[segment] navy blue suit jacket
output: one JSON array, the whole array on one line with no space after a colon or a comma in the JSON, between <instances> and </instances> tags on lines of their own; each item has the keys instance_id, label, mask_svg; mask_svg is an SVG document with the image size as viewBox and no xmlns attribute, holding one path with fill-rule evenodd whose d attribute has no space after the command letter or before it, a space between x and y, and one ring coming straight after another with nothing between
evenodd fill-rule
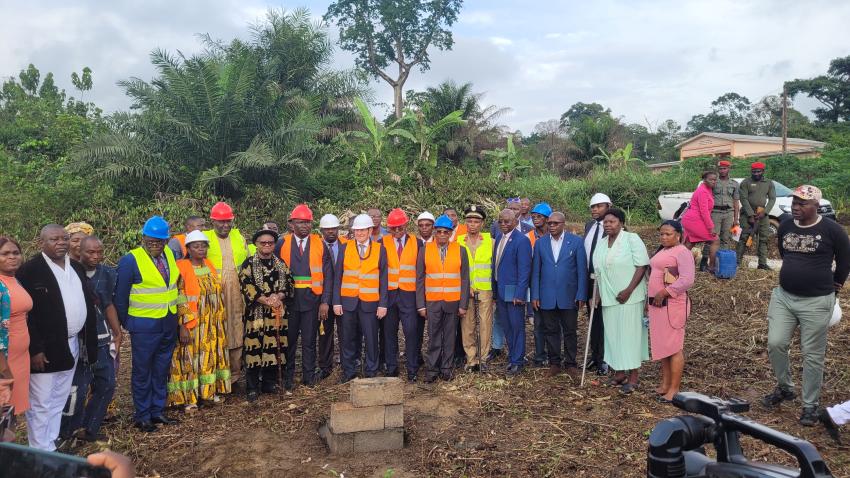
<instances>
[{"instance_id":1,"label":"navy blue suit jacket","mask_svg":"<svg viewBox=\"0 0 850 478\"><path fill-rule=\"evenodd\" d=\"M498 246L502 238L501 232L494 240L494 246L492 267L493 273L492 283L495 299L507 302L517 299L526 302L531 270L532 249L528 238L517 230L513 230L510 235L500 261L497 265Z\"/></svg>"},{"instance_id":2,"label":"navy blue suit jacket","mask_svg":"<svg viewBox=\"0 0 850 478\"><path fill-rule=\"evenodd\" d=\"M576 301L587 301L588 277L586 270L586 256L582 238L574 234L564 232L558 259L556 262L552 250L552 243L550 235L543 236L535 242L532 265L531 286L531 300L539 300L541 309L547 310L560 309L576 309Z\"/></svg>"}]
</instances>

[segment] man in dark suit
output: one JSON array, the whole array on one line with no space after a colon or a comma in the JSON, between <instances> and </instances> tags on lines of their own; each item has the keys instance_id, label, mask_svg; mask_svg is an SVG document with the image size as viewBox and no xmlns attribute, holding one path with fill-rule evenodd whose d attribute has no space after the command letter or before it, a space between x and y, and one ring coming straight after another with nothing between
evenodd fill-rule
<instances>
[{"instance_id":1,"label":"man in dark suit","mask_svg":"<svg viewBox=\"0 0 850 478\"><path fill-rule=\"evenodd\" d=\"M588 290L588 297L591 297L594 287L595 277L593 261L592 257L598 242L602 240L604 233L602 226L602 219L612 205L611 200L606 194L597 193L592 196L590 203L590 210L592 219L585 224L584 245L587 258ZM609 366L604 361L604 329L603 325L601 300L597 300L590 336L590 353L591 357L587 365L588 369L596 369L598 375L607 375ZM591 301L588 301L588 311L590 313Z\"/></svg>"},{"instance_id":2,"label":"man in dark suit","mask_svg":"<svg viewBox=\"0 0 850 478\"><path fill-rule=\"evenodd\" d=\"M97 330L94 297L86 276L84 266L68 258L69 237L62 226L51 224L42 228L39 241L42 252L23 264L17 273L17 278L33 299L33 308L29 313L27 322L30 341L31 370L30 387L30 409L26 412L29 446L49 451L57 449L55 442L59 435L63 408L69 395L78 357L83 354L82 366L90 366L97 361Z\"/></svg>"},{"instance_id":3,"label":"man in dark suit","mask_svg":"<svg viewBox=\"0 0 850 478\"><path fill-rule=\"evenodd\" d=\"M517 214L510 209L505 209L499 214L498 225L501 234L495 238L496 249L493 258L493 288L497 311L497 319L501 325L508 343L509 355L508 376L516 375L522 372L524 364L525 346L525 325L524 320L526 300L531 270L532 251L529 239L517 229Z\"/></svg>"},{"instance_id":4,"label":"man in dark suit","mask_svg":"<svg viewBox=\"0 0 850 478\"><path fill-rule=\"evenodd\" d=\"M343 376L341 380L344 384L356 377L355 362L358 354L360 338L357 328L359 326L366 343L366 358L365 377L377 376L379 356L378 321L383 319L387 312L387 295L388 285L387 254L380 241L373 241L371 236L373 225L372 220L367 214L361 214L356 217L352 224L354 240L341 245L334 274L333 307L334 314L342 316L343 356L342 360Z\"/></svg>"},{"instance_id":5,"label":"man in dark suit","mask_svg":"<svg viewBox=\"0 0 850 478\"><path fill-rule=\"evenodd\" d=\"M447 215L443 215L436 219L434 232L435 240L419 249L416 270L416 302L419 315L427 319L429 342L426 359L428 364L426 383L433 383L439 376L448 381L452 380L458 324L458 317L464 317L469 299L469 266L466 248L450 240L454 225Z\"/></svg>"},{"instance_id":6,"label":"man in dark suit","mask_svg":"<svg viewBox=\"0 0 850 478\"><path fill-rule=\"evenodd\" d=\"M582 239L576 235L564 232L565 215L560 212L553 212L548 219L549 234L537 240L534 247L531 282L531 300L533 308L540 313L543 327L550 366L548 374L550 377L559 374L561 367L560 347L562 331L564 336L564 351L563 364L568 374L575 379L579 376L576 359L577 347L577 321L578 311L587 299L587 290L586 257Z\"/></svg>"},{"instance_id":7,"label":"man in dark suit","mask_svg":"<svg viewBox=\"0 0 850 478\"><path fill-rule=\"evenodd\" d=\"M327 378L332 373L334 362L334 330L336 330L339 338L340 349L342 345L341 326L341 317L329 311L324 318L320 307L319 319L321 322L319 328L320 332L318 338L318 364L320 371L320 380ZM332 265L331 285L333 283L336 263L339 256L341 245L339 234L339 220L334 214L326 214L320 220L319 224L321 235Z\"/></svg>"}]
</instances>

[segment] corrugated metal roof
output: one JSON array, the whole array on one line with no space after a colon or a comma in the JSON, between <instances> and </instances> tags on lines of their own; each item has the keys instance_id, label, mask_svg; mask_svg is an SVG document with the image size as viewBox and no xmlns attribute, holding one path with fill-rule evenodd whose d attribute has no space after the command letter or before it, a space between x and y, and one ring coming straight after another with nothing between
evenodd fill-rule
<instances>
[{"instance_id":1,"label":"corrugated metal roof","mask_svg":"<svg viewBox=\"0 0 850 478\"><path fill-rule=\"evenodd\" d=\"M759 142L762 143L782 143L782 137L773 137L753 135L749 135L726 133L704 132L678 143L675 147L680 148L684 145L693 141L701 137L711 137L733 141ZM788 143L802 144L817 148L825 147L825 143L812 140L797 138L787 138Z\"/></svg>"}]
</instances>

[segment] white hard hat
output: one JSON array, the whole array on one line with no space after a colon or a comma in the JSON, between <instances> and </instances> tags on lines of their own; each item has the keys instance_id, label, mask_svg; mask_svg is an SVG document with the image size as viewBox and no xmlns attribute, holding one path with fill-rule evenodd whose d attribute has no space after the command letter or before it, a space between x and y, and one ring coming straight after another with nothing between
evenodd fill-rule
<instances>
[{"instance_id":1,"label":"white hard hat","mask_svg":"<svg viewBox=\"0 0 850 478\"><path fill-rule=\"evenodd\" d=\"M185 240L185 244L187 245L191 243L200 241L209 242L209 238L202 232L198 230L194 230L186 235Z\"/></svg>"},{"instance_id":2,"label":"white hard hat","mask_svg":"<svg viewBox=\"0 0 850 478\"><path fill-rule=\"evenodd\" d=\"M422 213L417 217L417 222L421 221L422 220L430 220L431 222L435 222L435 218L434 215L427 211L426 211Z\"/></svg>"},{"instance_id":3,"label":"white hard hat","mask_svg":"<svg viewBox=\"0 0 850 478\"><path fill-rule=\"evenodd\" d=\"M365 229L373 228L374 224L371 217L367 214L360 214L355 217L351 227L352 230Z\"/></svg>"},{"instance_id":4,"label":"white hard hat","mask_svg":"<svg viewBox=\"0 0 850 478\"><path fill-rule=\"evenodd\" d=\"M336 228L340 226L340 222L336 215L330 214L326 214L320 218L319 228Z\"/></svg>"},{"instance_id":5,"label":"white hard hat","mask_svg":"<svg viewBox=\"0 0 850 478\"><path fill-rule=\"evenodd\" d=\"M605 203L612 204L612 202L610 198L605 194L601 193L597 193L592 196L592 197L590 201L590 206L592 206L598 204Z\"/></svg>"}]
</instances>

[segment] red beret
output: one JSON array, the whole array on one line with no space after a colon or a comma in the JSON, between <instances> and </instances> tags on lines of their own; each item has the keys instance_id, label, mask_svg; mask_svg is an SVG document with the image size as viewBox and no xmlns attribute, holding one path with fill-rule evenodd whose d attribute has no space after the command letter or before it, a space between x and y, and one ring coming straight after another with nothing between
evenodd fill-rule
<instances>
[{"instance_id":1,"label":"red beret","mask_svg":"<svg viewBox=\"0 0 850 478\"><path fill-rule=\"evenodd\" d=\"M751 169L765 169L765 164L762 162L755 162L751 164Z\"/></svg>"},{"instance_id":2,"label":"red beret","mask_svg":"<svg viewBox=\"0 0 850 478\"><path fill-rule=\"evenodd\" d=\"M729 167L731 166L731 162L726 160L720 160L718 164L719 167Z\"/></svg>"}]
</instances>

